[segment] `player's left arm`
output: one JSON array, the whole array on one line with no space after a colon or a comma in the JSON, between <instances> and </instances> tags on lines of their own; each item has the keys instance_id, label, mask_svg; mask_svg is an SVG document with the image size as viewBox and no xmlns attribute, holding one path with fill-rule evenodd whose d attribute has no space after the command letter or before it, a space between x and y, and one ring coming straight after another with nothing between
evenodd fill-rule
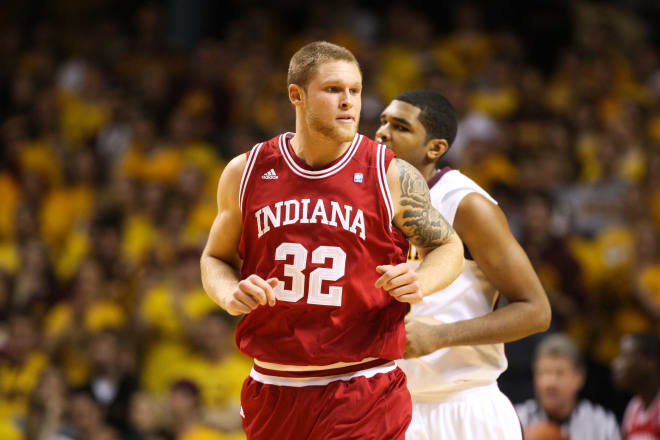
<instances>
[{"instance_id":1,"label":"player's left arm","mask_svg":"<svg viewBox=\"0 0 660 440\"><path fill-rule=\"evenodd\" d=\"M445 288L458 277L464 267L463 246L461 240L451 226L437 210L432 206L428 186L423 177L415 167L400 159L396 158L391 161L387 173L387 179L394 206L394 224L418 250L424 257L419 267L414 271L406 262L395 266L379 266L377 269L382 275L376 283L376 287L382 287L399 301L413 303L421 301L422 297Z\"/></svg>"},{"instance_id":2,"label":"player's left arm","mask_svg":"<svg viewBox=\"0 0 660 440\"><path fill-rule=\"evenodd\" d=\"M551 319L551 309L544 289L526 254L510 231L507 220L500 208L480 194L472 193L463 198L460 204L453 224L467 246L476 263L496 289L508 300L508 304L488 314L477 318L447 324L412 318L408 318L406 326L407 338L406 357L417 357L448 346L489 344L510 342L547 329Z\"/></svg>"}]
</instances>

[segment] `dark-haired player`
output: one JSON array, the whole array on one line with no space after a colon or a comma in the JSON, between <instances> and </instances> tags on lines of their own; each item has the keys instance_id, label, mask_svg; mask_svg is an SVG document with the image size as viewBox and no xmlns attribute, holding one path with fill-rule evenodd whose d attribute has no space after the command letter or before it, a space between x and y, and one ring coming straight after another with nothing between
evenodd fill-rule
<instances>
[{"instance_id":1,"label":"dark-haired player","mask_svg":"<svg viewBox=\"0 0 660 440\"><path fill-rule=\"evenodd\" d=\"M429 185L432 203L454 227L466 246L466 265L461 276L447 288L413 306L411 316L406 325L407 337L406 357L415 358L400 362L408 377L408 385L413 398L413 418L406 439L521 439L521 429L513 405L500 391L496 381L507 365L503 344L549 328L550 308L543 288L525 253L511 233L506 219L495 200L474 182L457 170L438 167L441 158L448 150L456 135L457 123L454 109L443 95L430 91L408 91L397 96L382 113L376 139L394 150L397 155L417 168ZM418 258L413 250L409 257L414 260Z\"/></svg>"}]
</instances>

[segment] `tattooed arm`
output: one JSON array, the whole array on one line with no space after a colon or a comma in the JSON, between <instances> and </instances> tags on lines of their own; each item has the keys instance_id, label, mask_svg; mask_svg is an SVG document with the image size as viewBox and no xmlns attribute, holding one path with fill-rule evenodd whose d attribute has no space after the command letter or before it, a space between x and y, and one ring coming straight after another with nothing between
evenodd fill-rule
<instances>
[{"instance_id":1,"label":"tattooed arm","mask_svg":"<svg viewBox=\"0 0 660 440\"><path fill-rule=\"evenodd\" d=\"M388 278L384 286L399 285L403 292L400 296L395 295L396 289L386 289L399 300L412 303L419 302L422 296L430 294L446 287L458 277L462 270L464 263L462 242L451 226L436 209L432 206L428 187L424 179L417 169L403 160L395 158L390 164L387 174L388 183L394 204L394 223L417 249L424 258L415 273L419 290L413 293L410 283L404 283L404 279L411 275L402 273L403 267L397 272L395 269L400 266L388 266L382 278Z\"/></svg>"}]
</instances>

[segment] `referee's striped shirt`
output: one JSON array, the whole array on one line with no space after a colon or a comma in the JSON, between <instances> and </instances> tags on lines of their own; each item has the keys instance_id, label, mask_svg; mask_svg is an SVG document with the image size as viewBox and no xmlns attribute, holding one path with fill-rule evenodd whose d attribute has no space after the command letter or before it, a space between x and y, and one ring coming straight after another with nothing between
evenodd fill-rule
<instances>
[{"instance_id":1,"label":"referee's striped shirt","mask_svg":"<svg viewBox=\"0 0 660 440\"><path fill-rule=\"evenodd\" d=\"M571 439L588 440L621 440L621 432L614 414L600 406L583 399L578 404L571 415L569 419L562 424L562 431L570 436ZM524 428L539 422L549 421L546 413L534 399L530 399L523 403L515 406L517 413Z\"/></svg>"}]
</instances>

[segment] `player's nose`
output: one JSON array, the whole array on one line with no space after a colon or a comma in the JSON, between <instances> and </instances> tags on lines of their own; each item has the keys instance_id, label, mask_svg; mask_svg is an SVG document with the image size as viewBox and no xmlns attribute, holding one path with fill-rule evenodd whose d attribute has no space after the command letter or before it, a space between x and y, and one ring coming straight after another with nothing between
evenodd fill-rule
<instances>
[{"instance_id":1,"label":"player's nose","mask_svg":"<svg viewBox=\"0 0 660 440\"><path fill-rule=\"evenodd\" d=\"M385 128L385 124L380 126L376 132L376 135L375 135L377 142L382 143L386 143L388 142L390 138L388 130Z\"/></svg>"},{"instance_id":2,"label":"player's nose","mask_svg":"<svg viewBox=\"0 0 660 440\"><path fill-rule=\"evenodd\" d=\"M345 92L341 94L340 107L343 110L347 110L354 106L353 105L352 98L350 92L346 91Z\"/></svg>"}]
</instances>

